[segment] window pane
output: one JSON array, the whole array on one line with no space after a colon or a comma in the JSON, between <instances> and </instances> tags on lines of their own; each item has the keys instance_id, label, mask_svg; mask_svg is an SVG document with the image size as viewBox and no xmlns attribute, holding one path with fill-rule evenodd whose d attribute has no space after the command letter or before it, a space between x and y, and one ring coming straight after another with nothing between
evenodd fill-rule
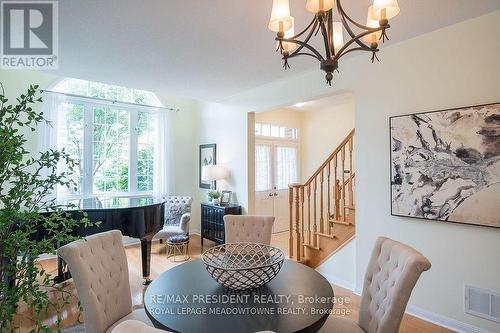
<instances>
[{"instance_id":1,"label":"window pane","mask_svg":"<svg viewBox=\"0 0 500 333\"><path fill-rule=\"evenodd\" d=\"M72 180L73 184L70 188L62 187L58 189L59 194L65 195L82 194L83 157L84 147L84 141L83 137L84 133L84 106L79 104L64 103L62 109L60 116L60 122L63 126L58 126L58 141L59 149L65 149L68 154L69 154L76 164L74 168L74 172L69 172L68 180ZM65 171L65 165L61 165L59 171Z\"/></svg>"},{"instance_id":2,"label":"window pane","mask_svg":"<svg viewBox=\"0 0 500 333\"><path fill-rule=\"evenodd\" d=\"M271 136L274 137L279 137L279 126L272 125L271 128Z\"/></svg>"},{"instance_id":3,"label":"window pane","mask_svg":"<svg viewBox=\"0 0 500 333\"><path fill-rule=\"evenodd\" d=\"M283 127L280 127L279 129L280 133L279 131L279 137L281 138L285 138L287 137L286 133L287 128Z\"/></svg>"},{"instance_id":4,"label":"window pane","mask_svg":"<svg viewBox=\"0 0 500 333\"><path fill-rule=\"evenodd\" d=\"M276 173L277 181L276 181L278 189L287 189L289 184L296 183L298 179L297 164L297 148L291 147L276 147Z\"/></svg>"},{"instance_id":5,"label":"window pane","mask_svg":"<svg viewBox=\"0 0 500 333\"><path fill-rule=\"evenodd\" d=\"M128 178L129 172L128 168L129 158L129 115L127 111L103 107L93 107L93 114L94 120L99 119L102 123L95 122L93 126L93 191L97 193L112 192L128 192Z\"/></svg>"},{"instance_id":6,"label":"window pane","mask_svg":"<svg viewBox=\"0 0 500 333\"><path fill-rule=\"evenodd\" d=\"M262 135L261 132L261 125L260 123L256 123L255 126L255 134L256 136L260 136Z\"/></svg>"},{"instance_id":7,"label":"window pane","mask_svg":"<svg viewBox=\"0 0 500 333\"><path fill-rule=\"evenodd\" d=\"M271 150L270 146L266 145L255 145L255 181L256 191L266 191L271 190L271 167L270 156Z\"/></svg>"},{"instance_id":8,"label":"window pane","mask_svg":"<svg viewBox=\"0 0 500 333\"><path fill-rule=\"evenodd\" d=\"M156 114L144 112L138 112L137 125L136 129L138 145L137 150L137 191L153 191L153 176L154 156L155 138L157 137L156 130Z\"/></svg>"},{"instance_id":9,"label":"window pane","mask_svg":"<svg viewBox=\"0 0 500 333\"><path fill-rule=\"evenodd\" d=\"M262 124L261 128L262 136L270 136L270 125L268 124Z\"/></svg>"}]
</instances>

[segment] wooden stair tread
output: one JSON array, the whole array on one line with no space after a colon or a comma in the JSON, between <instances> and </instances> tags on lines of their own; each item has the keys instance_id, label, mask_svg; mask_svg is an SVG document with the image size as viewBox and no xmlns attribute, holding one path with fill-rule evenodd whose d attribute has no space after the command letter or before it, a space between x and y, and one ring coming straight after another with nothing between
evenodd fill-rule
<instances>
[{"instance_id":1,"label":"wooden stair tread","mask_svg":"<svg viewBox=\"0 0 500 333\"><path fill-rule=\"evenodd\" d=\"M316 247L312 245L308 244L302 244L302 246L315 250L320 251L321 249L320 247Z\"/></svg>"},{"instance_id":2,"label":"wooden stair tread","mask_svg":"<svg viewBox=\"0 0 500 333\"><path fill-rule=\"evenodd\" d=\"M333 239L337 238L337 236L324 233L317 233L317 235Z\"/></svg>"}]
</instances>

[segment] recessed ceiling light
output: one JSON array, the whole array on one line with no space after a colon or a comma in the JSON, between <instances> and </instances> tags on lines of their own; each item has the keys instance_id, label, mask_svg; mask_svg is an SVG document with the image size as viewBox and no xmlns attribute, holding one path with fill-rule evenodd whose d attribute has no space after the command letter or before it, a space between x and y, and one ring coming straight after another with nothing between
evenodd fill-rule
<instances>
[{"instance_id":1,"label":"recessed ceiling light","mask_svg":"<svg viewBox=\"0 0 500 333\"><path fill-rule=\"evenodd\" d=\"M298 102L300 103L296 103L292 106L297 107L301 107L305 105L307 103L303 102Z\"/></svg>"}]
</instances>

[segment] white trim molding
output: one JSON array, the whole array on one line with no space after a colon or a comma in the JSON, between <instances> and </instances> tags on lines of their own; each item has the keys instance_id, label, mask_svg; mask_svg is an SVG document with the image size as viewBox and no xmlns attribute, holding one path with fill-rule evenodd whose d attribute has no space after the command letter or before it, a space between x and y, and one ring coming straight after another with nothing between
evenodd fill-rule
<instances>
[{"instance_id":1,"label":"white trim molding","mask_svg":"<svg viewBox=\"0 0 500 333\"><path fill-rule=\"evenodd\" d=\"M451 330L460 333L494 333L492 332L445 316L408 304L406 309L406 313L423 320ZM352 291L356 295L361 296L362 292L362 287L357 287L351 282L341 279L318 270L317 271L321 274L331 283Z\"/></svg>"},{"instance_id":2,"label":"white trim molding","mask_svg":"<svg viewBox=\"0 0 500 333\"><path fill-rule=\"evenodd\" d=\"M347 280L336 277L323 271L319 269L315 270L322 275L332 284L334 284L348 290L353 291L354 291L355 287L355 283Z\"/></svg>"},{"instance_id":3,"label":"white trim molding","mask_svg":"<svg viewBox=\"0 0 500 333\"><path fill-rule=\"evenodd\" d=\"M411 305L407 305L406 313L421 319L435 324L454 331L461 333L493 333L493 332L465 323L459 321L424 309Z\"/></svg>"}]
</instances>

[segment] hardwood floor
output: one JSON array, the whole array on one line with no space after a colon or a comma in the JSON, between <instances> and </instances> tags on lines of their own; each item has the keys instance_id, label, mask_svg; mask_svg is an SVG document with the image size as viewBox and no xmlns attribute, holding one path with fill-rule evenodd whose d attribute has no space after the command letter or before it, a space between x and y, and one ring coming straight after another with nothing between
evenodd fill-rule
<instances>
[{"instance_id":1,"label":"hardwood floor","mask_svg":"<svg viewBox=\"0 0 500 333\"><path fill-rule=\"evenodd\" d=\"M67 293L65 299L61 299L60 293L50 292L51 300L59 302L59 308L62 309L60 318L62 327L69 327L83 320L79 310L77 296L71 279L64 284ZM146 288L142 284L141 261L141 253L139 245L133 245L126 248L130 278L131 292L134 305L142 304L143 296ZM409 315L405 315L401 326L400 333L439 333L452 332L448 330ZM163 272L182 263L174 263L166 259L166 249L165 244L159 244L159 242L155 242L152 247L151 268L151 277L154 278ZM346 300L349 299L349 304L338 306L338 310L353 319L357 318L359 311L360 297L345 289L333 285L336 296L341 297ZM32 327L32 323L33 313L25 306L21 305L19 309L19 314L16 319L17 328L14 332L28 332ZM206 250L214 244L209 241L205 241L202 249L199 235L191 235L190 250L191 260L197 259L201 257L202 250ZM287 253L288 251L288 233L281 233L273 236L272 244L282 249ZM48 272L55 274L57 268L55 259L41 261L41 266ZM55 308L50 308L47 317L44 321L47 325L54 327L57 319Z\"/></svg>"}]
</instances>

